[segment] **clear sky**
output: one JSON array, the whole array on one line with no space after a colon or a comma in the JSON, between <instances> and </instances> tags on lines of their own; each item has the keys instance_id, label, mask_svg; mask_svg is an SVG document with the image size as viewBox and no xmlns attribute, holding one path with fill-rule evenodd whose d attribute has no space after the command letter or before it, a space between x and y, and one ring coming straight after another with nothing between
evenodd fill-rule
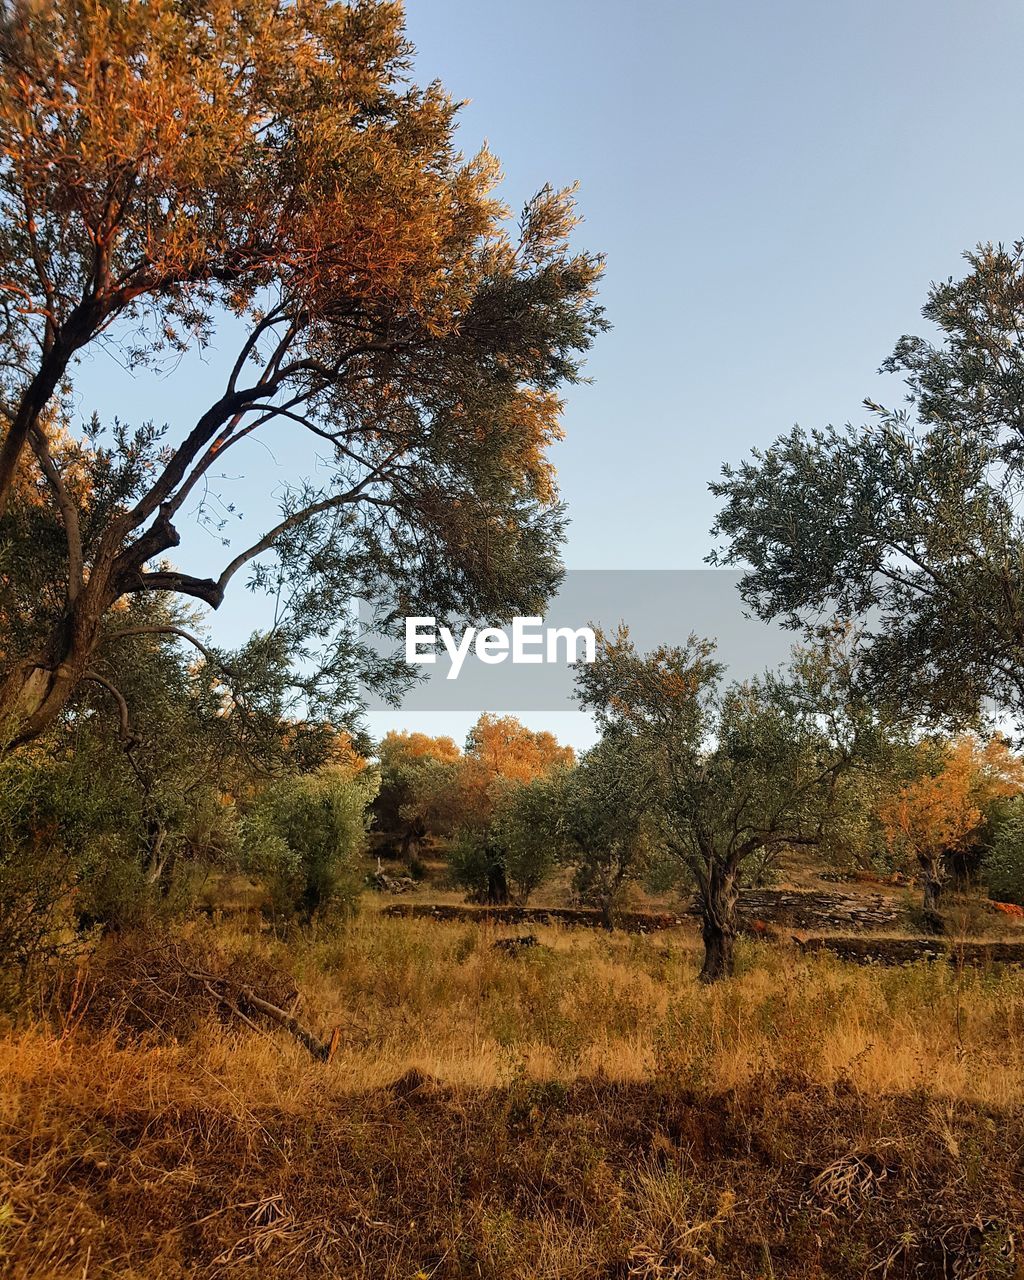
<instances>
[{"instance_id":1,"label":"clear sky","mask_svg":"<svg viewBox=\"0 0 1024 1280\"><path fill-rule=\"evenodd\" d=\"M460 138L467 153L486 139L504 163L506 199L516 207L542 184L580 182L581 242L609 257L603 300L613 328L596 346L588 367L595 383L569 393L566 440L555 456L572 521L565 557L569 568L682 568L702 565L715 508L706 486L720 466L793 426L858 420L864 395L892 403L900 384L875 372L901 333L922 330L919 311L931 280L959 273L961 251L981 240L1012 240L1024 234L1024 177L1018 140L1024 119L1024 7L1012 0L772 0L519 0L408 0L407 13L420 81L439 78L456 98L467 98ZM240 582L212 624L213 634L238 638L258 617ZM583 743L590 733L576 717L524 716ZM452 715L409 726L462 736L473 716ZM264 476L288 473L284 458L264 455ZM404 721L398 716L373 718L377 730ZM97 364L93 385L105 388L106 376Z\"/></svg>"}]
</instances>

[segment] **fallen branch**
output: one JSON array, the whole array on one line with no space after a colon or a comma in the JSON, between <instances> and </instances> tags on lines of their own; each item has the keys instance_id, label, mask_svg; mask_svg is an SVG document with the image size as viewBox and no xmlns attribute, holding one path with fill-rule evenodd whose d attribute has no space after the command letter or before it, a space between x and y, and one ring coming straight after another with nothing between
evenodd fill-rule
<instances>
[{"instance_id":1,"label":"fallen branch","mask_svg":"<svg viewBox=\"0 0 1024 1280\"><path fill-rule=\"evenodd\" d=\"M329 1041L322 1041L298 1021L292 1014L257 995L250 987L213 974L189 971L188 976L203 983L204 987L254 1030L258 1030L253 1022L237 1005L238 999L286 1030L307 1049L312 1056L322 1062L330 1062L336 1051L340 1040L340 1028L335 1027ZM236 996L233 1002L226 992L220 989L226 987Z\"/></svg>"}]
</instances>

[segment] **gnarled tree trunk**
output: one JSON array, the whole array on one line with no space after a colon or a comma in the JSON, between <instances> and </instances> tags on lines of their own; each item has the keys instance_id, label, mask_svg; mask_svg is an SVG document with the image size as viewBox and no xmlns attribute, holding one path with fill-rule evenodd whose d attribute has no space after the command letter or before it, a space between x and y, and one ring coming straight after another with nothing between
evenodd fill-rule
<instances>
[{"instance_id":1,"label":"gnarled tree trunk","mask_svg":"<svg viewBox=\"0 0 1024 1280\"><path fill-rule=\"evenodd\" d=\"M123 545L133 528L129 517L116 519L103 537L85 576L79 564L79 576L70 575L65 612L38 653L15 664L0 680L0 754L30 742L51 727L78 686L87 678L101 683L118 703L123 738L128 736L127 709L119 692L89 667L102 637L102 624L108 610L120 597L142 589L162 589L165 575L153 574L144 582L142 568L147 561L178 544L180 537L168 519L159 519L125 550Z\"/></svg>"},{"instance_id":2,"label":"gnarled tree trunk","mask_svg":"<svg viewBox=\"0 0 1024 1280\"><path fill-rule=\"evenodd\" d=\"M713 860L706 879L700 890L702 922L702 934L705 950L703 965L699 977L702 982L709 983L732 976L734 969L734 948L736 933L736 906L738 895L735 871Z\"/></svg>"},{"instance_id":3,"label":"gnarled tree trunk","mask_svg":"<svg viewBox=\"0 0 1024 1280\"><path fill-rule=\"evenodd\" d=\"M495 861L490 863L487 874L488 878L485 901L487 905L507 905L510 900L510 894L504 866L499 862Z\"/></svg>"},{"instance_id":4,"label":"gnarled tree trunk","mask_svg":"<svg viewBox=\"0 0 1024 1280\"><path fill-rule=\"evenodd\" d=\"M110 603L109 593L101 589L101 583L92 583L81 593L54 631L43 652L15 664L0 680L0 755L35 739L56 721L75 689L85 679L100 635L103 616Z\"/></svg>"}]
</instances>

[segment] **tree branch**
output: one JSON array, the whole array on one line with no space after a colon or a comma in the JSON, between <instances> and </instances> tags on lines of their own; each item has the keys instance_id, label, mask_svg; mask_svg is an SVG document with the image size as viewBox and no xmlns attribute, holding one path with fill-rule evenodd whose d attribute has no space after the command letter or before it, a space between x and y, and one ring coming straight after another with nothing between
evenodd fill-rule
<instances>
[{"instance_id":1,"label":"tree branch","mask_svg":"<svg viewBox=\"0 0 1024 1280\"><path fill-rule=\"evenodd\" d=\"M73 605L84 585L83 555L78 510L71 497L51 454L43 431L36 425L30 429L29 439L42 471L55 496L64 527L68 551L68 568L67 599L69 605Z\"/></svg>"},{"instance_id":2,"label":"tree branch","mask_svg":"<svg viewBox=\"0 0 1024 1280\"><path fill-rule=\"evenodd\" d=\"M201 641L193 634L183 628L172 625L153 625L126 628L110 633L104 637L104 641L151 634L164 634L178 636L193 645L204 657L208 665L219 668L229 675L237 675L235 671L221 660Z\"/></svg>"},{"instance_id":3,"label":"tree branch","mask_svg":"<svg viewBox=\"0 0 1024 1280\"><path fill-rule=\"evenodd\" d=\"M83 674L82 679L98 684L107 690L114 699L118 706L120 721L120 737L127 747L138 741L131 729L129 709L126 700L119 690L108 680L93 670L88 670Z\"/></svg>"}]
</instances>

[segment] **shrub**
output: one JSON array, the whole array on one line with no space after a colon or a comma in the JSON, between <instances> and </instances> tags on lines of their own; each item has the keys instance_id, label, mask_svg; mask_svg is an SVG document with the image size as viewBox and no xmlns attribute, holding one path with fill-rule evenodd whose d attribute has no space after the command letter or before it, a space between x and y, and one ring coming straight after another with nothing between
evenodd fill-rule
<instances>
[{"instance_id":1,"label":"shrub","mask_svg":"<svg viewBox=\"0 0 1024 1280\"><path fill-rule=\"evenodd\" d=\"M991 845L982 860L981 875L990 897L996 900L1024 904L1024 800L1016 799L1007 804L995 821Z\"/></svg>"},{"instance_id":2,"label":"shrub","mask_svg":"<svg viewBox=\"0 0 1024 1280\"><path fill-rule=\"evenodd\" d=\"M562 800L559 828L566 859L573 865L573 889L582 902L598 907L608 928L612 926L630 885L645 878L651 873L664 879L665 867L657 867L659 848L651 813L650 780L643 761L632 740L625 735L606 737L583 756L579 765L568 776Z\"/></svg>"},{"instance_id":3,"label":"shrub","mask_svg":"<svg viewBox=\"0 0 1024 1280\"><path fill-rule=\"evenodd\" d=\"M504 905L509 899L508 881L504 850L497 841L489 825L483 828L463 827L458 830L449 847L449 875L453 884L466 890L473 901L495 905Z\"/></svg>"},{"instance_id":4,"label":"shrub","mask_svg":"<svg viewBox=\"0 0 1024 1280\"><path fill-rule=\"evenodd\" d=\"M9 1003L37 961L53 954L72 937L71 926L89 889L90 880L107 858L123 856L128 843L124 824L113 820L119 808L109 788L97 785L84 759L54 754L41 744L5 759L0 766L0 1002Z\"/></svg>"},{"instance_id":5,"label":"shrub","mask_svg":"<svg viewBox=\"0 0 1024 1280\"><path fill-rule=\"evenodd\" d=\"M497 797L491 825L493 843L501 849L508 879L518 901L524 903L550 876L558 861L559 839L558 828L561 800L569 771L561 769L552 774L543 775L524 784L511 784Z\"/></svg>"},{"instance_id":6,"label":"shrub","mask_svg":"<svg viewBox=\"0 0 1024 1280\"><path fill-rule=\"evenodd\" d=\"M375 788L375 777L364 773L350 778L335 770L326 769L318 773L278 780L260 796L244 822L243 851L247 869L261 876L268 886L275 915L308 926L328 915L351 912L359 892L358 856L366 846L367 811Z\"/></svg>"}]
</instances>

